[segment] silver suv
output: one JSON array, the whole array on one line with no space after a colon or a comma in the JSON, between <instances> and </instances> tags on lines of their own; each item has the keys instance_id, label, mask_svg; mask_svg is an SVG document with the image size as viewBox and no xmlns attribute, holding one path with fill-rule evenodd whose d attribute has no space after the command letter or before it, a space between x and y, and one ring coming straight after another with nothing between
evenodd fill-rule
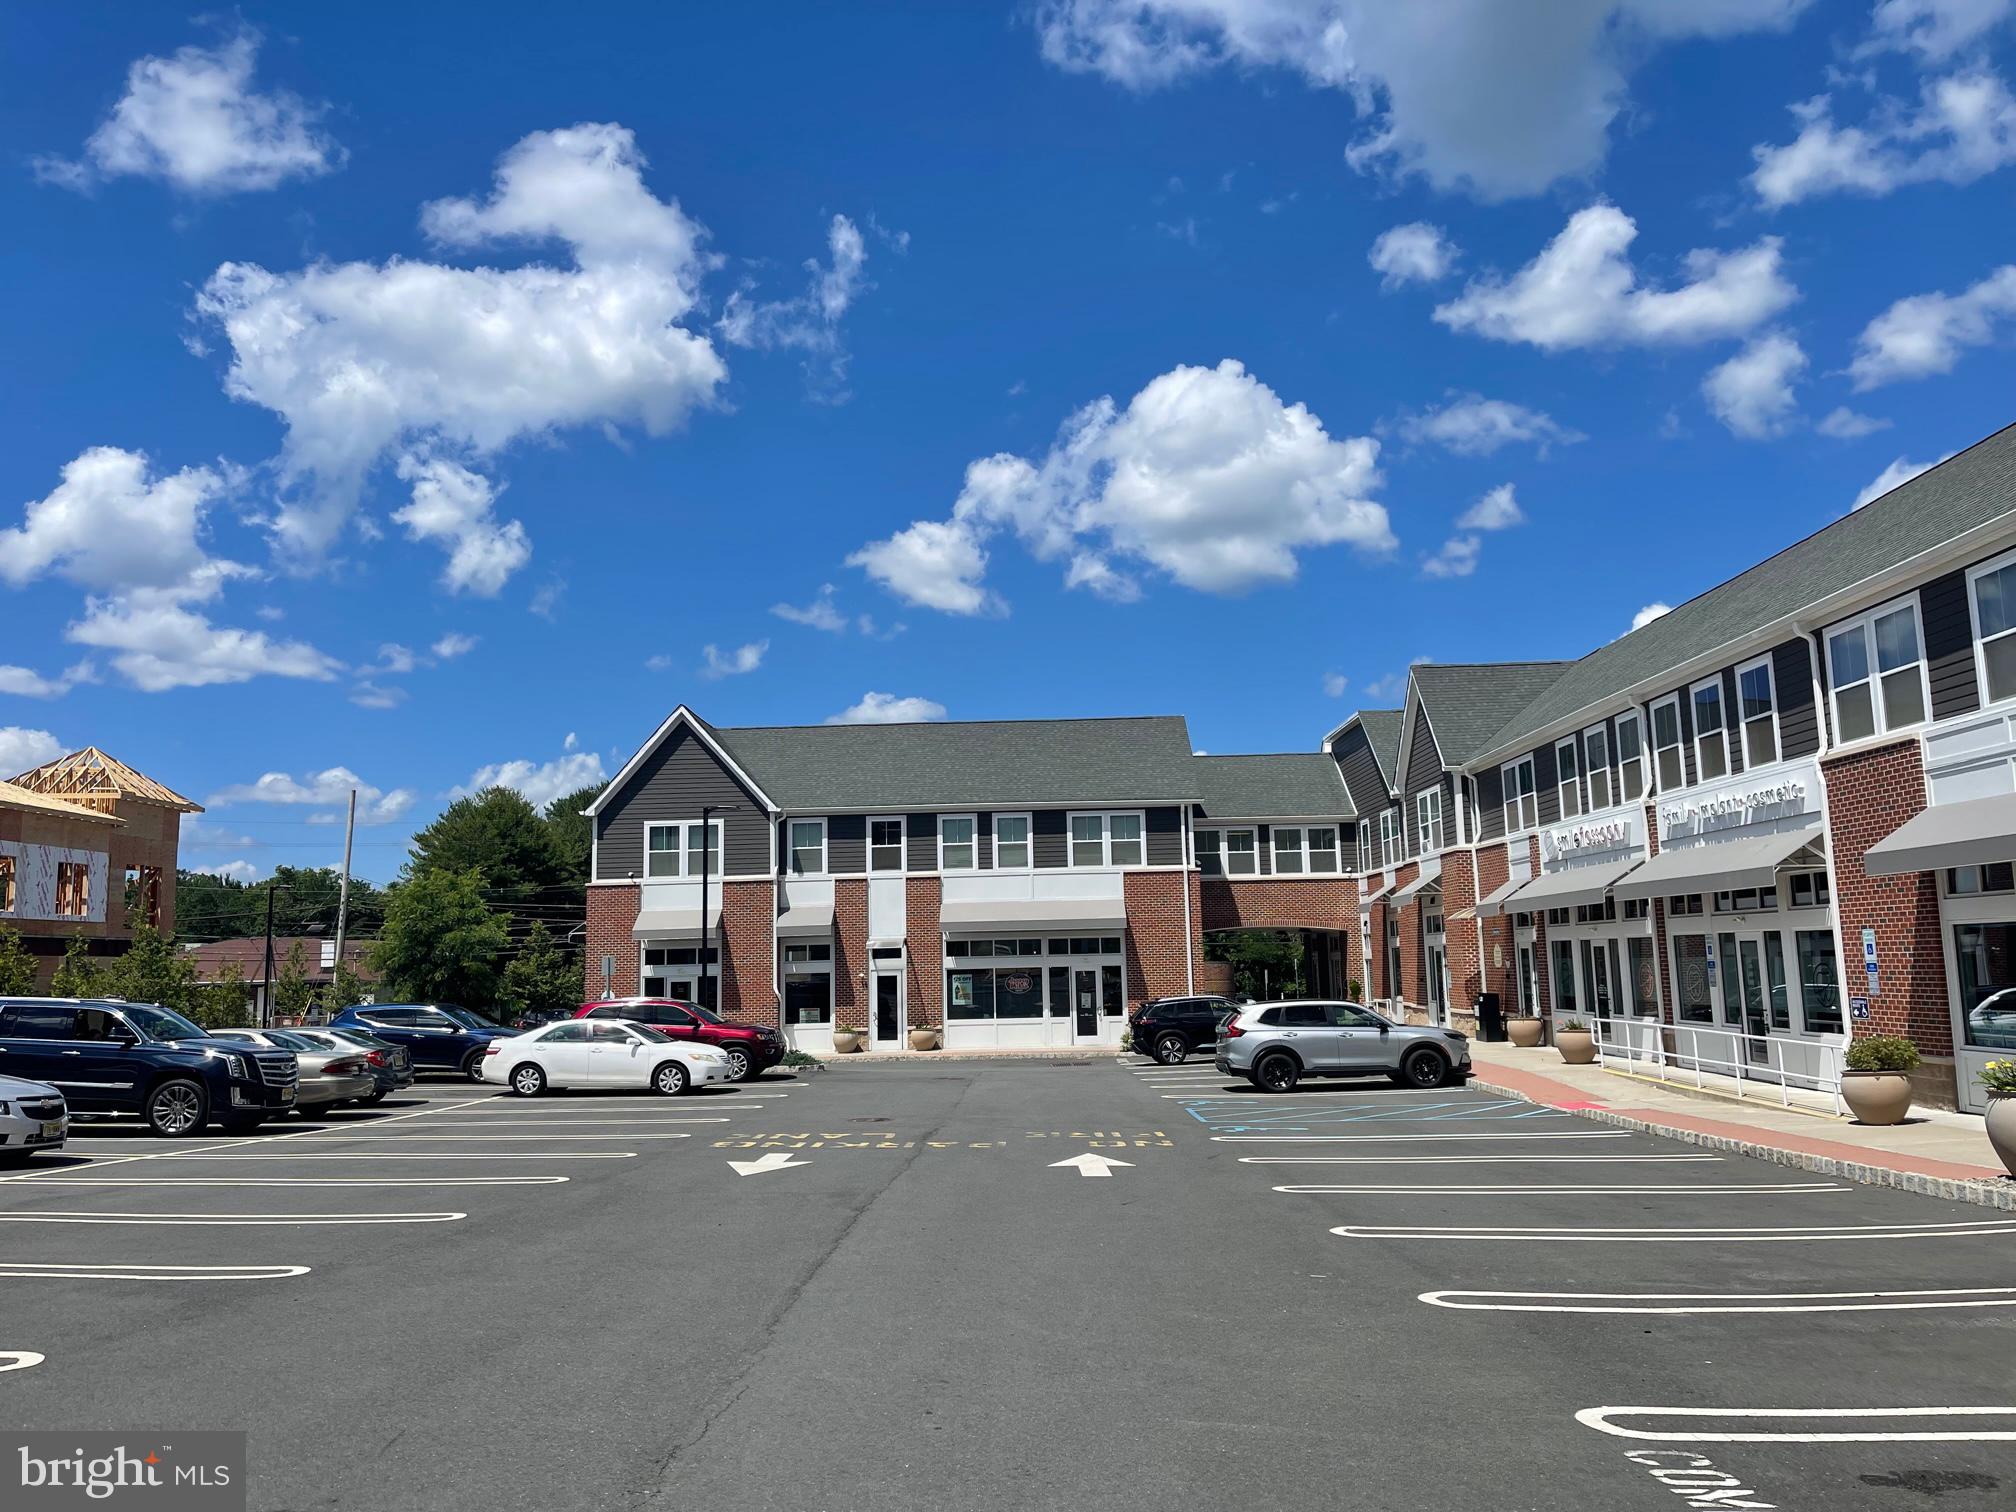
<instances>
[{"instance_id":1,"label":"silver suv","mask_svg":"<svg viewBox=\"0 0 2016 1512\"><path fill-rule=\"evenodd\" d=\"M1428 1089L1464 1079L1472 1073L1468 1037L1453 1030L1395 1024L1364 1007L1346 1002L1297 1000L1249 1006L1223 1026L1215 1050L1215 1066L1221 1073L1242 1075L1266 1092L1289 1092L1304 1076L1354 1076L1384 1074L1402 1086Z\"/></svg>"}]
</instances>

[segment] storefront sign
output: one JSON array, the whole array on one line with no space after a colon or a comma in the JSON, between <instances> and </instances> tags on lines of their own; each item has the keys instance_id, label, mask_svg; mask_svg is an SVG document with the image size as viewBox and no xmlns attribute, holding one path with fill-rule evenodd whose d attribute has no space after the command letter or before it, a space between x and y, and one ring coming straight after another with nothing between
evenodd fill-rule
<instances>
[{"instance_id":1,"label":"storefront sign","mask_svg":"<svg viewBox=\"0 0 2016 1512\"><path fill-rule=\"evenodd\" d=\"M1814 812L1818 790L1817 773L1808 765L1790 771L1780 773L1761 783L1733 785L1703 793L1678 796L1659 802L1657 812L1661 840L1706 834Z\"/></svg>"},{"instance_id":2,"label":"storefront sign","mask_svg":"<svg viewBox=\"0 0 2016 1512\"><path fill-rule=\"evenodd\" d=\"M1867 982L1867 992L1872 997L1879 994L1879 973L1875 930L1870 927L1863 927L1862 934L1863 958Z\"/></svg>"},{"instance_id":3,"label":"storefront sign","mask_svg":"<svg viewBox=\"0 0 2016 1512\"><path fill-rule=\"evenodd\" d=\"M1634 849L1639 845L1639 817L1636 809L1621 812L1578 824L1556 827L1543 831L1541 836L1543 861L1552 862Z\"/></svg>"}]
</instances>

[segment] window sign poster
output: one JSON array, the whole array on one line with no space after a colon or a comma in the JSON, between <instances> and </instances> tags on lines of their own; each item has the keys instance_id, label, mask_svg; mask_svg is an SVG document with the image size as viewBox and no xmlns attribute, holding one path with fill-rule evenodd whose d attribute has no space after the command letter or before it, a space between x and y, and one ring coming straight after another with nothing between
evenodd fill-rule
<instances>
[{"instance_id":1,"label":"window sign poster","mask_svg":"<svg viewBox=\"0 0 2016 1512\"><path fill-rule=\"evenodd\" d=\"M952 1007L971 1007L973 1002L973 979L971 973L953 973L951 980Z\"/></svg>"}]
</instances>

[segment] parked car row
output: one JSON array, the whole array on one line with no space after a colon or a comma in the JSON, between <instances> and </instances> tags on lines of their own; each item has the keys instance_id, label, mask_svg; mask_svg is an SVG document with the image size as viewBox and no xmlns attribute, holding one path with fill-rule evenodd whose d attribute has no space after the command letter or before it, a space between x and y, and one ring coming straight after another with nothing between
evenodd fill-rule
<instances>
[{"instance_id":1,"label":"parked car row","mask_svg":"<svg viewBox=\"0 0 2016 1512\"><path fill-rule=\"evenodd\" d=\"M693 1087L736 1081L731 1055L720 1048L689 1039L681 1041L654 1026L625 1018L576 1016L490 1044L480 1072L481 1081L507 1086L514 1094L530 1097L555 1089L590 1088L648 1089L669 1096L681 1095Z\"/></svg>"},{"instance_id":2,"label":"parked car row","mask_svg":"<svg viewBox=\"0 0 2016 1512\"><path fill-rule=\"evenodd\" d=\"M1182 1064L1190 1054L1209 1050L1219 1073L1243 1078L1265 1092L1289 1092L1304 1078L1383 1075L1403 1086L1426 1089L1462 1081L1472 1073L1468 1036L1450 1029L1396 1023L1361 1005L1342 1001L1302 1000L1240 1005L1225 997L1208 996L1156 999L1137 1009L1130 1019L1131 1045L1166 1065Z\"/></svg>"}]
</instances>

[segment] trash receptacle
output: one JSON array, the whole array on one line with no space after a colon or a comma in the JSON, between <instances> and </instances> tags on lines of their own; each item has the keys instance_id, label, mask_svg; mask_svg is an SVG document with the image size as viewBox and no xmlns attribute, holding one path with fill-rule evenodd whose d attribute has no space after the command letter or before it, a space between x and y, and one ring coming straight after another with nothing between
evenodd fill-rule
<instances>
[{"instance_id":1,"label":"trash receptacle","mask_svg":"<svg viewBox=\"0 0 2016 1512\"><path fill-rule=\"evenodd\" d=\"M1473 1004L1479 1027L1479 1037L1486 1042L1504 1042L1507 1037L1506 1026L1499 993L1494 992L1483 992L1476 997Z\"/></svg>"}]
</instances>

